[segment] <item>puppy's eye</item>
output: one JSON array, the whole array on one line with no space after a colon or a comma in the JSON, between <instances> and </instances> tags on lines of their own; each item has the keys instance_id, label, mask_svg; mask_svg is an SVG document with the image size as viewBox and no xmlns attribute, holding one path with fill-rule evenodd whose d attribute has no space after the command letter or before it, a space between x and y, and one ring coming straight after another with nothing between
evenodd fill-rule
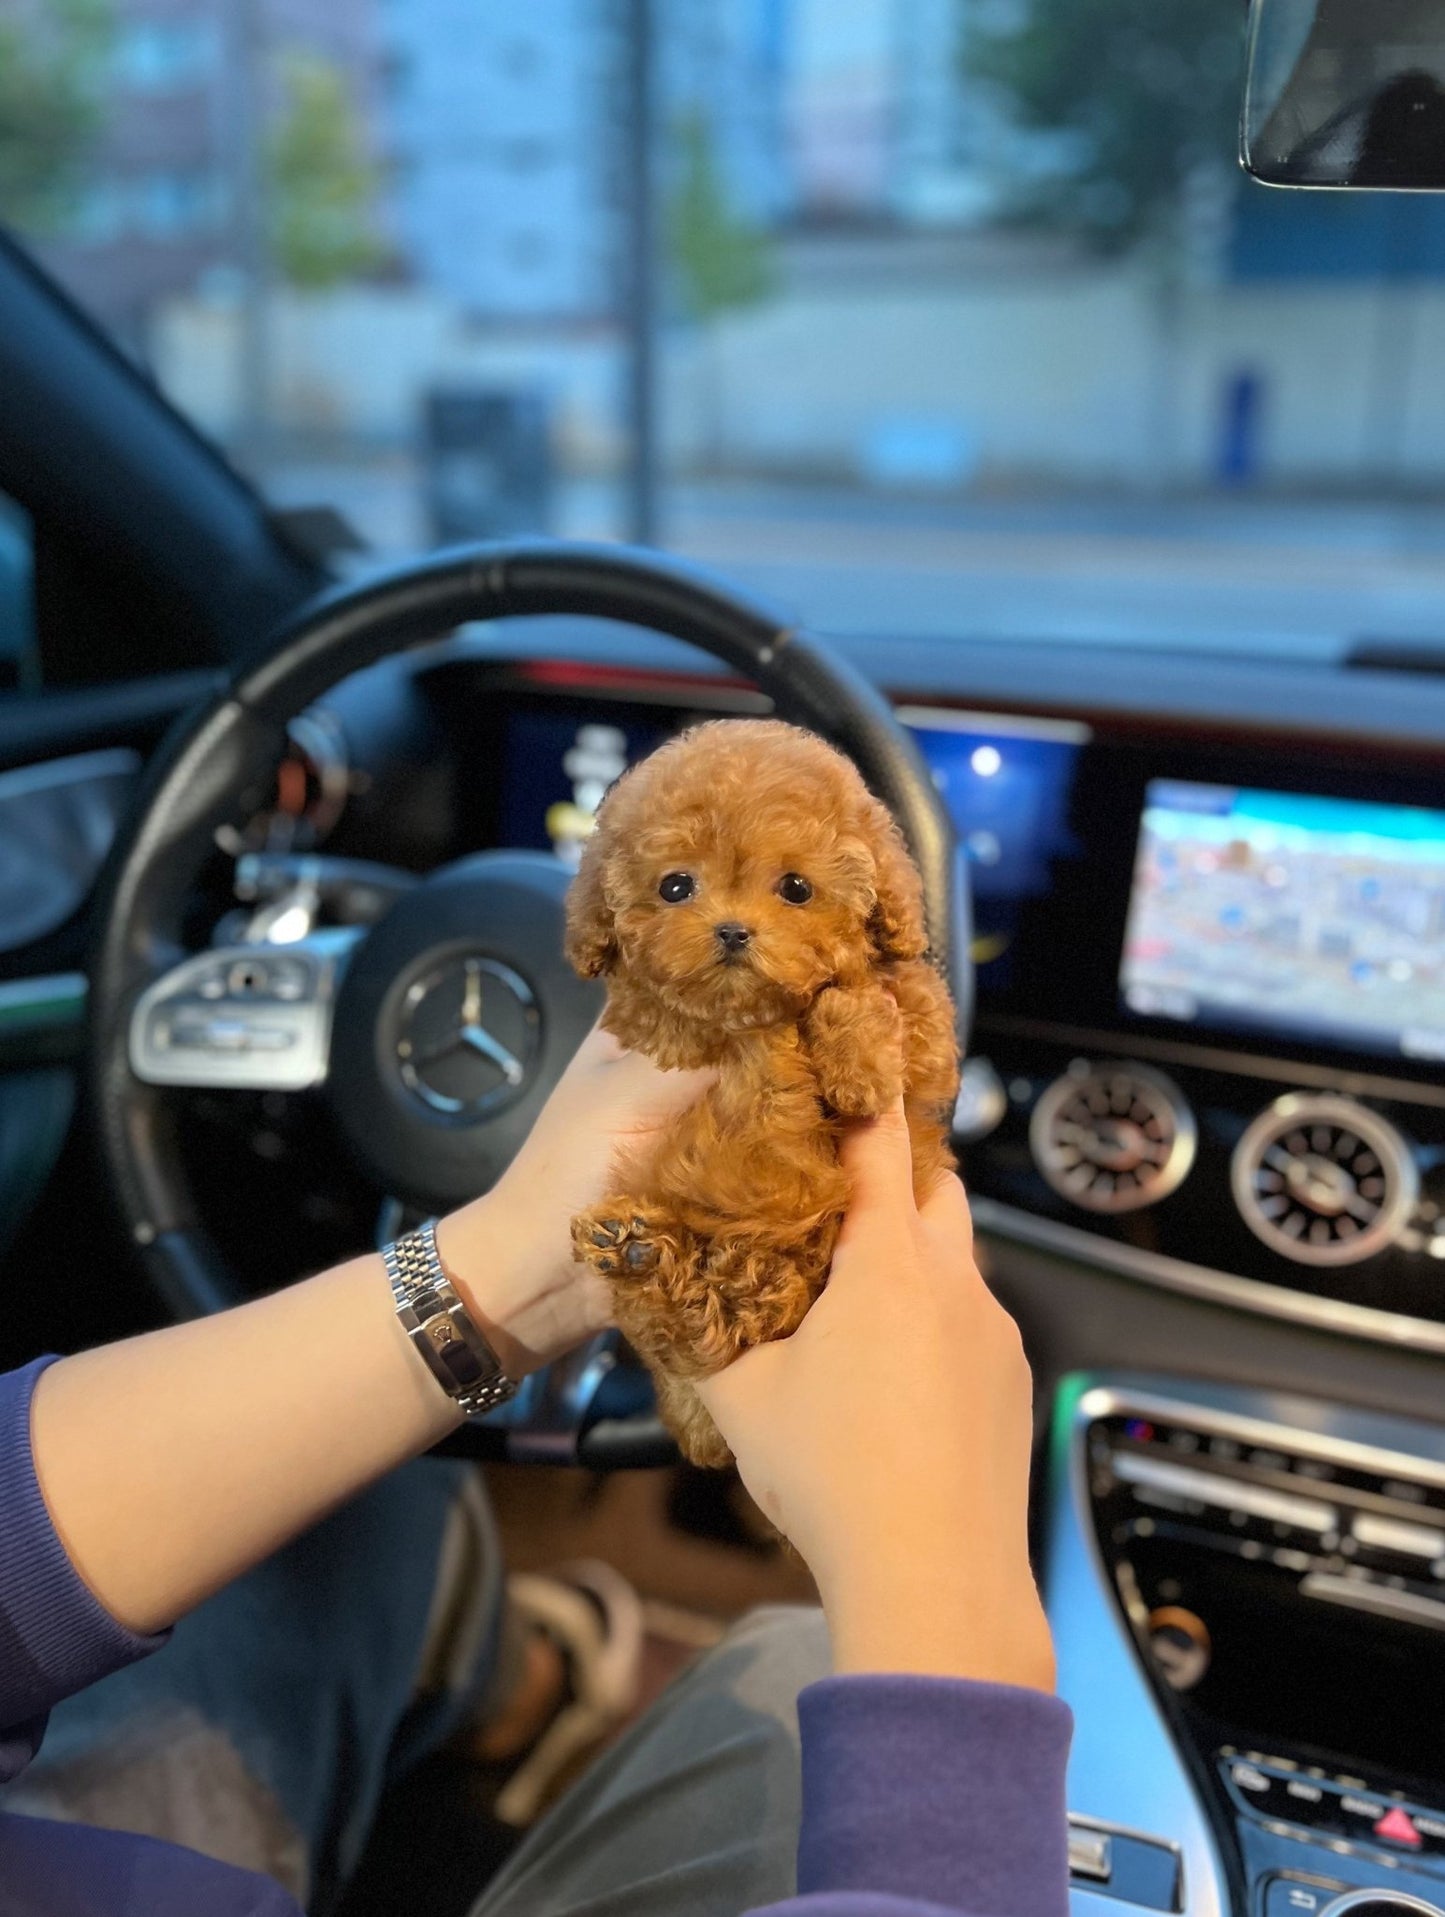
<instances>
[{"instance_id":1,"label":"puppy's eye","mask_svg":"<svg viewBox=\"0 0 1445 1917\"><path fill-rule=\"evenodd\" d=\"M696 894L696 882L691 874L684 872L670 872L663 877L658 888L659 895L666 903L679 903L691 898Z\"/></svg>"},{"instance_id":2,"label":"puppy's eye","mask_svg":"<svg viewBox=\"0 0 1445 1917\"><path fill-rule=\"evenodd\" d=\"M805 904L813 897L813 889L809 881L798 873L787 873L780 880L777 889L779 894L784 901L793 904Z\"/></svg>"}]
</instances>

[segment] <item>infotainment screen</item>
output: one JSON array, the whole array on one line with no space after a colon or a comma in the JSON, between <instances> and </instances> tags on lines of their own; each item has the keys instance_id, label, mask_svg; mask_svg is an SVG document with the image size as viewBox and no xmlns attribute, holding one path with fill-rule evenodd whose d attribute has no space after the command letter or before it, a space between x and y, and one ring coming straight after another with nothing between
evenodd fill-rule
<instances>
[{"instance_id":1,"label":"infotainment screen","mask_svg":"<svg viewBox=\"0 0 1445 1917\"><path fill-rule=\"evenodd\" d=\"M1147 788L1121 974L1123 1002L1135 1014L1298 1037L1313 1037L1344 1048L1445 1059L1445 812L1359 801L1157 780Z\"/></svg>"}]
</instances>

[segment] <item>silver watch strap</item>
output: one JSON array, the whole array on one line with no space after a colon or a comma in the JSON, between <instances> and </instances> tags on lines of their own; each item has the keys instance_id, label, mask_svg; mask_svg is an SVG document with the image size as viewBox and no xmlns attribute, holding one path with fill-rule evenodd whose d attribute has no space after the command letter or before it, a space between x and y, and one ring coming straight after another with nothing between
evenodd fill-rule
<instances>
[{"instance_id":1,"label":"silver watch strap","mask_svg":"<svg viewBox=\"0 0 1445 1917\"><path fill-rule=\"evenodd\" d=\"M509 1400L517 1390L485 1336L476 1325L445 1274L438 1251L434 1219L383 1247L382 1252L399 1319L445 1392L467 1416L480 1415Z\"/></svg>"}]
</instances>

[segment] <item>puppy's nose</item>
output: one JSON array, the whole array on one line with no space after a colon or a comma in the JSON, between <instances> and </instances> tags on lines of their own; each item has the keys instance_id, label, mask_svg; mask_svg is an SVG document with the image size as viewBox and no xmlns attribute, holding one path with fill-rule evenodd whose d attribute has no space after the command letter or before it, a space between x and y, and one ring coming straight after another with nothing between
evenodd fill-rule
<instances>
[{"instance_id":1,"label":"puppy's nose","mask_svg":"<svg viewBox=\"0 0 1445 1917\"><path fill-rule=\"evenodd\" d=\"M718 924L715 928L715 936L728 953L741 952L749 944L752 934L750 928L739 922L731 921Z\"/></svg>"}]
</instances>

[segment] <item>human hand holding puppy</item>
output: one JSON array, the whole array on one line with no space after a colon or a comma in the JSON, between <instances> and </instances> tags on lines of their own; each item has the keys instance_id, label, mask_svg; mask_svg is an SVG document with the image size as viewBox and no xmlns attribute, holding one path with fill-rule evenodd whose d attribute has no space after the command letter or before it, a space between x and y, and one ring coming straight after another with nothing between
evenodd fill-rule
<instances>
[{"instance_id":1,"label":"human hand holding puppy","mask_svg":"<svg viewBox=\"0 0 1445 1917\"><path fill-rule=\"evenodd\" d=\"M916 1200L909 1129L899 1100L879 1118L844 1129L838 1156L851 1193L824 1292L792 1336L760 1345L696 1387L757 1502L810 1565L829 1617L837 1671L910 1671L983 1678L1052 1690L1052 1645L1027 1558L1026 1524L1032 1385L1015 1325L986 1289L973 1257L969 1207L957 1177L946 1171ZM612 1285L568 1256L566 1221L604 1189L615 1155L665 1139L718 1077L713 1069L662 1072L599 1029L581 1047L512 1166L491 1193L441 1221L440 1245L454 1271L485 1280L478 1309L517 1376L611 1322Z\"/></svg>"},{"instance_id":2,"label":"human hand holding puppy","mask_svg":"<svg viewBox=\"0 0 1445 1917\"><path fill-rule=\"evenodd\" d=\"M988 1291L973 1256L970 1211L959 1179L947 1173L915 1201L907 1129L900 1104L879 1118L851 1129L841 1148L853 1193L824 1293L792 1336L748 1351L726 1370L699 1383L699 1393L734 1452L742 1478L761 1509L794 1544L814 1574L830 1625L836 1672L910 1672L978 1678L1052 1691L1054 1668L1050 1635L1027 1555L1028 1476L1032 1434L1031 1379L1016 1325Z\"/></svg>"},{"instance_id":3,"label":"human hand holding puppy","mask_svg":"<svg viewBox=\"0 0 1445 1917\"><path fill-rule=\"evenodd\" d=\"M617 1039L595 1026L567 1067L516 1157L489 1192L438 1221L438 1250L478 1322L486 1328L508 1375L518 1379L569 1351L613 1323L613 1302L608 1282L570 1255L569 1221L608 1188L611 1168L619 1153L648 1149L666 1135L716 1079L713 1069L660 1071L639 1053L625 1051Z\"/></svg>"}]
</instances>

